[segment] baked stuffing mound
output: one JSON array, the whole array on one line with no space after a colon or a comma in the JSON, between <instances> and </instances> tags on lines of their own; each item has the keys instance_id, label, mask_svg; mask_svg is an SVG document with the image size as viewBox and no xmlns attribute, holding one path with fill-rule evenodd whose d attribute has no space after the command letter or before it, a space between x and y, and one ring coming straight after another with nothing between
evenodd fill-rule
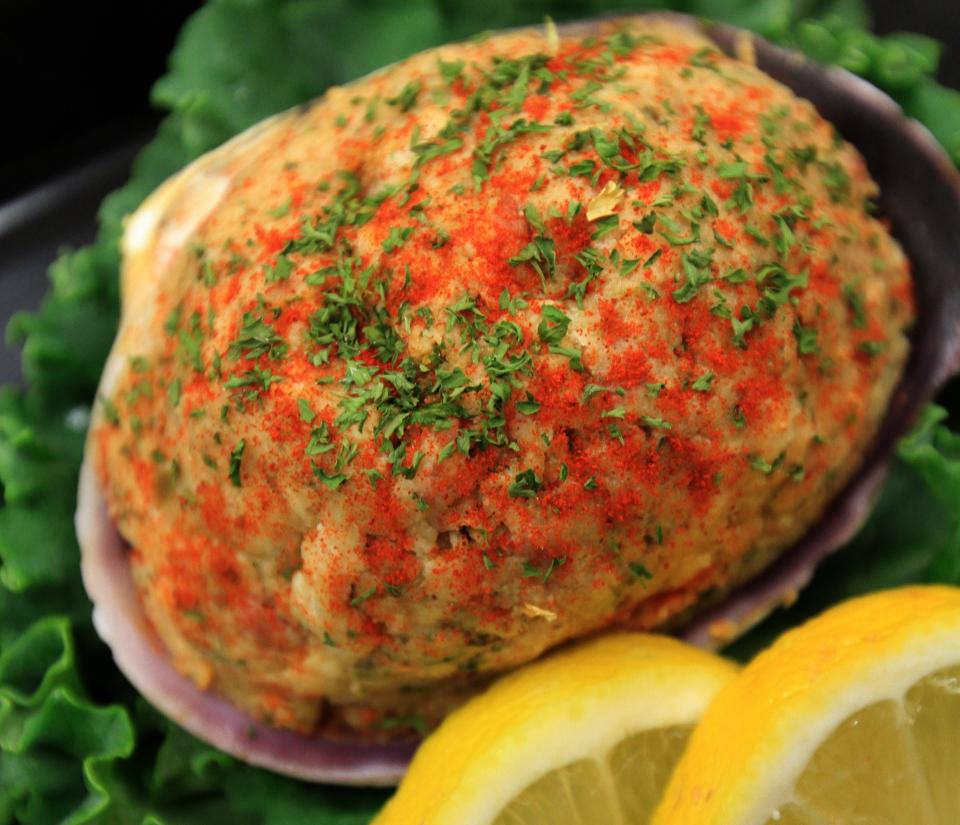
<instances>
[{"instance_id":1,"label":"baked stuffing mound","mask_svg":"<svg viewBox=\"0 0 960 825\"><path fill-rule=\"evenodd\" d=\"M877 190L861 158L813 108L748 63L723 55L700 35L671 21L617 20L587 40L526 30L431 50L257 126L166 183L127 221L123 320L103 381L89 443L114 521L131 547L129 560L151 624L179 670L260 719L299 731L343 727L401 730L434 720L475 685L564 641L612 626L659 628L755 573L806 531L859 464L904 365L913 310L908 262L872 208Z\"/></svg>"}]
</instances>

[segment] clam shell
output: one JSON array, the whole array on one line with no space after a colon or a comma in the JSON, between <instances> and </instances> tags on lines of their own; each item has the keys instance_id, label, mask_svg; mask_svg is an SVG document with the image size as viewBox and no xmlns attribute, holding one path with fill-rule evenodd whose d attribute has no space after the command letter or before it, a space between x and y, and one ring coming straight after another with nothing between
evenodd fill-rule
<instances>
[{"instance_id":1,"label":"clam shell","mask_svg":"<svg viewBox=\"0 0 960 825\"><path fill-rule=\"evenodd\" d=\"M880 206L913 265L918 312L910 359L879 432L859 471L817 524L769 568L680 629L679 635L695 644L711 647L756 623L779 604L792 598L810 579L817 564L853 536L865 520L881 485L897 438L907 430L915 416L960 365L960 176L928 130L905 115L894 101L868 83L840 69L827 68L731 26L704 24L682 14L657 14L683 25L698 27L728 53L751 47L760 68L811 102L862 153L881 190ZM302 735L261 725L210 692L204 692L173 668L146 621L127 563L125 544L108 518L102 493L88 458L81 473L76 520L85 588L94 604L95 629L112 650L117 666L148 700L191 733L246 762L305 780L357 785L391 785L399 779L416 746L412 743L374 743L358 738L348 740ZM594 33L614 17L565 24L560 32L577 36Z\"/></svg>"}]
</instances>

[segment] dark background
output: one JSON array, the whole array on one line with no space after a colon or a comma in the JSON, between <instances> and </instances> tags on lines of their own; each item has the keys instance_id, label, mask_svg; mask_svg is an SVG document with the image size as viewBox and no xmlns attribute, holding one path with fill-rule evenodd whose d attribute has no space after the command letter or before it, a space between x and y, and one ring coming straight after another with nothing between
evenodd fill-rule
<instances>
[{"instance_id":1,"label":"dark background","mask_svg":"<svg viewBox=\"0 0 960 825\"><path fill-rule=\"evenodd\" d=\"M0 1L0 89L4 90L0 120L4 124L0 138L0 203L119 144L148 133L158 118L149 105L149 87L164 71L177 33L188 15L203 4L197 0L163 0L159 2L65 2L61 0L28 0L24 2Z\"/></svg>"},{"instance_id":2,"label":"dark background","mask_svg":"<svg viewBox=\"0 0 960 825\"><path fill-rule=\"evenodd\" d=\"M64 2L60 0L0 1L0 304L0 330L15 309L34 307L46 289L45 270L61 246L77 246L92 239L97 205L105 194L125 181L134 152L148 139L160 116L149 105L149 86L165 71L167 58L183 21L202 4L199 0L165 0L161 2ZM948 45L941 71L942 81L960 89L960 15L953 0L873 0L875 30L881 33L904 30L926 33ZM0 384L17 377L17 353L0 346Z\"/></svg>"}]
</instances>

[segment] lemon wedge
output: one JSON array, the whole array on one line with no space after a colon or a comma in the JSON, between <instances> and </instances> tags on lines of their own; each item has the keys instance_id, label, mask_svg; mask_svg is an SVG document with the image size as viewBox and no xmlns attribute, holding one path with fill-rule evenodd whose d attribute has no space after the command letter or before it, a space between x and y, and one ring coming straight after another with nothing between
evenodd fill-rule
<instances>
[{"instance_id":1,"label":"lemon wedge","mask_svg":"<svg viewBox=\"0 0 960 825\"><path fill-rule=\"evenodd\" d=\"M402 784L373 825L593 825L642 825L648 822L692 729L718 691L736 675L735 665L666 637L623 633L560 652L508 675L448 717L418 751Z\"/></svg>"},{"instance_id":2,"label":"lemon wedge","mask_svg":"<svg viewBox=\"0 0 960 825\"><path fill-rule=\"evenodd\" d=\"M655 825L932 825L960 824L960 589L929 586L888 591L847 602L781 637L772 647L758 657L716 697L693 736L654 819Z\"/></svg>"}]
</instances>

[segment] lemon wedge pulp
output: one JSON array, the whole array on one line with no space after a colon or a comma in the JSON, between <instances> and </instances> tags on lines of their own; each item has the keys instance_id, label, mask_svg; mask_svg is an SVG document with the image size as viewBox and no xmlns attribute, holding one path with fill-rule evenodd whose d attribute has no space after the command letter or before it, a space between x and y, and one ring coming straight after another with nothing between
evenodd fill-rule
<instances>
[{"instance_id":1,"label":"lemon wedge pulp","mask_svg":"<svg viewBox=\"0 0 960 825\"><path fill-rule=\"evenodd\" d=\"M720 692L690 740L653 822L659 825L958 825L960 814L960 589L928 586L884 592L847 602L783 636Z\"/></svg>"},{"instance_id":2,"label":"lemon wedge pulp","mask_svg":"<svg viewBox=\"0 0 960 825\"><path fill-rule=\"evenodd\" d=\"M373 825L594 825L646 825L693 728L716 693L736 674L735 666L722 659L665 637L622 633L557 653L501 679L487 691L452 714L420 748L402 785Z\"/></svg>"}]
</instances>

